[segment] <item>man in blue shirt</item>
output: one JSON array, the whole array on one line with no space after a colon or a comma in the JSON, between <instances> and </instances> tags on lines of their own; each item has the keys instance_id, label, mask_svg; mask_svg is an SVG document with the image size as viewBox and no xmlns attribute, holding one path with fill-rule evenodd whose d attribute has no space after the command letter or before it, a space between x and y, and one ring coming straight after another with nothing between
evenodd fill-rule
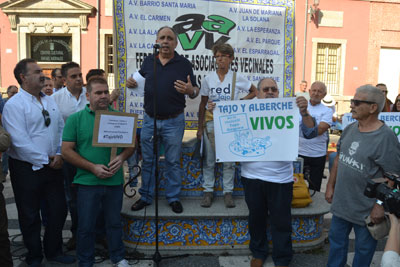
<instances>
[{"instance_id":1,"label":"man in blue shirt","mask_svg":"<svg viewBox=\"0 0 400 267\"><path fill-rule=\"evenodd\" d=\"M181 146L185 124L184 112L185 104L185 93L191 98L195 98L198 94L199 90L196 84L194 77L191 63L184 57L178 54L175 50L177 46L177 35L174 29L166 26L158 30L156 42L161 45L159 52L156 59L157 69L156 99L157 115L154 114L154 82L155 74L153 68L154 60L154 56L148 56L144 61L139 72L146 79L145 86L144 107L145 111L141 137L143 162L142 167L142 185L139 191L142 198L132 205L131 209L135 211L143 209L146 206L151 204L154 191L155 182L154 173L153 136L154 116L157 121L157 133L165 149L165 163L166 169L164 173L166 180L165 190L167 199L172 209L176 213L181 213L183 208L179 200L179 195L181 187L181 179L182 175L180 165ZM131 77L127 82L127 87L136 87L138 83Z\"/></svg>"}]
</instances>

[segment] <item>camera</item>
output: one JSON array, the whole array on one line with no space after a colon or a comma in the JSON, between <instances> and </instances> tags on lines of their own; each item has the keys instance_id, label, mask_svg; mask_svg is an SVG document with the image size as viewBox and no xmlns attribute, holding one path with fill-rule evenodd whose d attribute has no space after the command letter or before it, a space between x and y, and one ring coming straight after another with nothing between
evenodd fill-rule
<instances>
[{"instance_id":1,"label":"camera","mask_svg":"<svg viewBox=\"0 0 400 267\"><path fill-rule=\"evenodd\" d=\"M364 191L364 195L370 198L375 198L380 201L381 201L385 211L394 214L398 218L400 218L400 193L399 189L400 183L400 176L396 174L388 172L384 173L384 178L379 178L370 180L367 185ZM390 188L385 182L385 178L386 178L394 182L394 187Z\"/></svg>"}]
</instances>

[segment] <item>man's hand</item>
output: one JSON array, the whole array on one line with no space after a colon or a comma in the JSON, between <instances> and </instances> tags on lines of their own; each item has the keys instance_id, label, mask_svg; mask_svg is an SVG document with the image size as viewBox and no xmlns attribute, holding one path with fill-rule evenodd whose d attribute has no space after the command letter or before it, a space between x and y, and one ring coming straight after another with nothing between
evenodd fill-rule
<instances>
[{"instance_id":1,"label":"man's hand","mask_svg":"<svg viewBox=\"0 0 400 267\"><path fill-rule=\"evenodd\" d=\"M61 169L63 164L63 160L61 156L62 155L56 155L54 156L50 156L49 158L50 160L49 167L55 169Z\"/></svg>"},{"instance_id":2,"label":"man's hand","mask_svg":"<svg viewBox=\"0 0 400 267\"><path fill-rule=\"evenodd\" d=\"M334 186L329 184L329 182L326 187L325 198L328 203L332 203L334 191Z\"/></svg>"},{"instance_id":3,"label":"man's hand","mask_svg":"<svg viewBox=\"0 0 400 267\"><path fill-rule=\"evenodd\" d=\"M126 87L131 88L135 88L137 87L137 83L136 80L131 77L127 79L126 83Z\"/></svg>"},{"instance_id":4,"label":"man's hand","mask_svg":"<svg viewBox=\"0 0 400 267\"><path fill-rule=\"evenodd\" d=\"M190 75L188 75L187 78L188 82L185 83L184 81L178 80L174 82L174 86L176 90L180 93L189 95L189 96L193 95L194 91L194 89L191 82L190 77Z\"/></svg>"},{"instance_id":5,"label":"man's hand","mask_svg":"<svg viewBox=\"0 0 400 267\"><path fill-rule=\"evenodd\" d=\"M101 179L105 179L110 177L114 175L110 170L109 168L101 164L94 164L94 165L91 171L95 176Z\"/></svg>"},{"instance_id":6,"label":"man's hand","mask_svg":"<svg viewBox=\"0 0 400 267\"><path fill-rule=\"evenodd\" d=\"M374 224L378 224L383 221L384 217L384 209L381 205L375 204L370 214L371 220Z\"/></svg>"},{"instance_id":7,"label":"man's hand","mask_svg":"<svg viewBox=\"0 0 400 267\"><path fill-rule=\"evenodd\" d=\"M212 113L216 106L216 103L211 100L208 100L207 108L209 112L210 111Z\"/></svg>"},{"instance_id":8,"label":"man's hand","mask_svg":"<svg viewBox=\"0 0 400 267\"><path fill-rule=\"evenodd\" d=\"M109 162L108 167L109 165L109 170L112 174L113 176L122 166L124 161L121 155L117 155L113 160Z\"/></svg>"},{"instance_id":9,"label":"man's hand","mask_svg":"<svg viewBox=\"0 0 400 267\"><path fill-rule=\"evenodd\" d=\"M305 114L307 111L308 105L308 101L305 97L301 96L300 96L296 98L296 103L299 109L301 114Z\"/></svg>"}]
</instances>

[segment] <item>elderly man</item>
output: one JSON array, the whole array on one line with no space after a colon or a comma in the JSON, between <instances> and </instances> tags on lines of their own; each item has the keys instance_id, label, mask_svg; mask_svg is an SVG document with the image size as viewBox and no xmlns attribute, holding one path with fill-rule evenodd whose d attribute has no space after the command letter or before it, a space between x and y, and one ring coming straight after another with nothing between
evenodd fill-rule
<instances>
[{"instance_id":1,"label":"elderly man","mask_svg":"<svg viewBox=\"0 0 400 267\"><path fill-rule=\"evenodd\" d=\"M351 101L351 109L352 117L357 120L345 128L338 143L338 152L334 162L326 189L325 199L332 204L331 211L333 215L329 235L330 248L328 266L333 267L346 265L349 238L349 234L354 228L355 236L355 254L352 266L369 266L373 257L377 243L370 234L364 221L369 214L373 223L378 223L382 221L384 214L384 210L379 201L366 197L363 193L368 181L374 178L382 177L384 172L389 171L400 174L400 145L395 135L391 129L377 118L384 105L385 97L379 89L370 85L365 85L358 88L354 97Z\"/></svg>"},{"instance_id":2,"label":"elderly man","mask_svg":"<svg viewBox=\"0 0 400 267\"><path fill-rule=\"evenodd\" d=\"M325 106L321 101L326 96L327 92L325 84L316 80L311 86L310 93L310 98L308 108L310 115L316 119L315 134L315 138L308 139L301 135L299 141L299 157L303 157L305 168L309 168L310 173L309 188L319 192L320 190L325 165L327 149L327 144L329 136L328 130L332 123L333 110Z\"/></svg>"},{"instance_id":3,"label":"elderly man","mask_svg":"<svg viewBox=\"0 0 400 267\"><path fill-rule=\"evenodd\" d=\"M54 85L53 92L54 93L63 88L64 84L64 78L63 76L60 68L56 68L52 70L51 74L52 80Z\"/></svg>"},{"instance_id":4,"label":"elderly man","mask_svg":"<svg viewBox=\"0 0 400 267\"><path fill-rule=\"evenodd\" d=\"M109 107L110 96L107 81L100 77L92 77L87 84L87 95L89 102L85 109L70 116L66 123L63 134L62 153L64 158L73 165L77 167L77 172L73 183L78 186L77 195L78 226L77 235L77 254L80 266L93 266L94 262L95 238L95 227L97 216L102 208L103 209L106 228L107 239L111 261L117 266L123 267L129 265L124 258L125 249L122 240L122 229L120 213L122 207L123 187L123 175L122 164L133 152L133 148L119 149L118 154L114 159L110 160L111 148L97 147L92 146L93 131L95 118L95 112L99 110L104 110L115 111Z\"/></svg>"},{"instance_id":5,"label":"elderly man","mask_svg":"<svg viewBox=\"0 0 400 267\"><path fill-rule=\"evenodd\" d=\"M296 97L301 96L305 97L308 101L310 99L310 95L308 91L307 93L307 86L308 84L306 80L302 80L299 86L300 90L300 91L296 93Z\"/></svg>"},{"instance_id":6,"label":"elderly man","mask_svg":"<svg viewBox=\"0 0 400 267\"><path fill-rule=\"evenodd\" d=\"M146 79L145 86L144 106L145 112L143 125L141 135L141 140L143 161L142 168L142 185L139 191L142 198L132 205L131 209L135 211L143 209L146 206L151 204L154 192L155 183L154 172L154 161L159 160L153 156L153 135L154 119L157 119L157 134L165 149L165 169L166 185L165 189L166 197L172 209L175 213L181 213L183 208L179 198L181 187L181 180L182 174L180 164L181 146L185 124L184 112L185 104L185 94L194 99L198 94L200 89L196 86L191 63L186 58L178 54L175 50L177 46L177 35L174 29L165 25L158 30L156 42L162 46L156 59L157 71L155 75L153 68L154 56L147 56L139 72ZM136 80L129 78L127 85L129 87L137 87ZM154 97L156 97L156 102L157 114L154 114ZM154 80L156 74L157 78L157 83L154 87ZM155 86L157 97L153 94Z\"/></svg>"},{"instance_id":7,"label":"elderly man","mask_svg":"<svg viewBox=\"0 0 400 267\"><path fill-rule=\"evenodd\" d=\"M276 266L288 266L292 258L293 253L291 239L292 228L291 223L291 206L293 186L293 167L292 162L265 161L263 162L242 162L241 178L244 188L245 196L245 200L249 210L249 216L248 221L250 236L250 247L253 257L251 261L251 267L261 267L268 255L268 242L266 234L267 230L267 220L269 217L271 230L273 247L272 254L273 261ZM271 79L262 79L258 84L257 98L261 99L268 98L276 98L280 95L276 82ZM314 120L307 111L307 100L303 97L298 97L296 101L302 117L301 130L308 133L310 128L314 127Z\"/></svg>"},{"instance_id":8,"label":"elderly man","mask_svg":"<svg viewBox=\"0 0 400 267\"><path fill-rule=\"evenodd\" d=\"M45 80L42 70L33 59L25 59L18 62L14 70L14 75L21 87L20 92L10 99L4 107L2 120L5 130L11 134L12 142L8 151L9 157L10 176L17 206L19 223L25 245L28 251L26 261L31 266L40 266L42 259L41 224L39 212L41 199L46 202L48 209L48 222L46 226L43 241L45 255L47 260L67 264L72 264L75 260L72 256L62 255L62 231L67 213L66 203L64 194L63 179L61 169L63 162L61 155L61 136L64 123L55 101L41 92Z\"/></svg>"}]
</instances>

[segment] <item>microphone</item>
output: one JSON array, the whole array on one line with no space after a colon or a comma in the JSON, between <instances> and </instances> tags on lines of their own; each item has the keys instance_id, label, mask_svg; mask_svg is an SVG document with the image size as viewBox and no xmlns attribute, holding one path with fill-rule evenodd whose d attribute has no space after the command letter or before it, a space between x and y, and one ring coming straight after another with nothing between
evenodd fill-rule
<instances>
[{"instance_id":1,"label":"microphone","mask_svg":"<svg viewBox=\"0 0 400 267\"><path fill-rule=\"evenodd\" d=\"M154 49L160 49L161 47L162 46L158 43L155 43L153 46Z\"/></svg>"}]
</instances>

